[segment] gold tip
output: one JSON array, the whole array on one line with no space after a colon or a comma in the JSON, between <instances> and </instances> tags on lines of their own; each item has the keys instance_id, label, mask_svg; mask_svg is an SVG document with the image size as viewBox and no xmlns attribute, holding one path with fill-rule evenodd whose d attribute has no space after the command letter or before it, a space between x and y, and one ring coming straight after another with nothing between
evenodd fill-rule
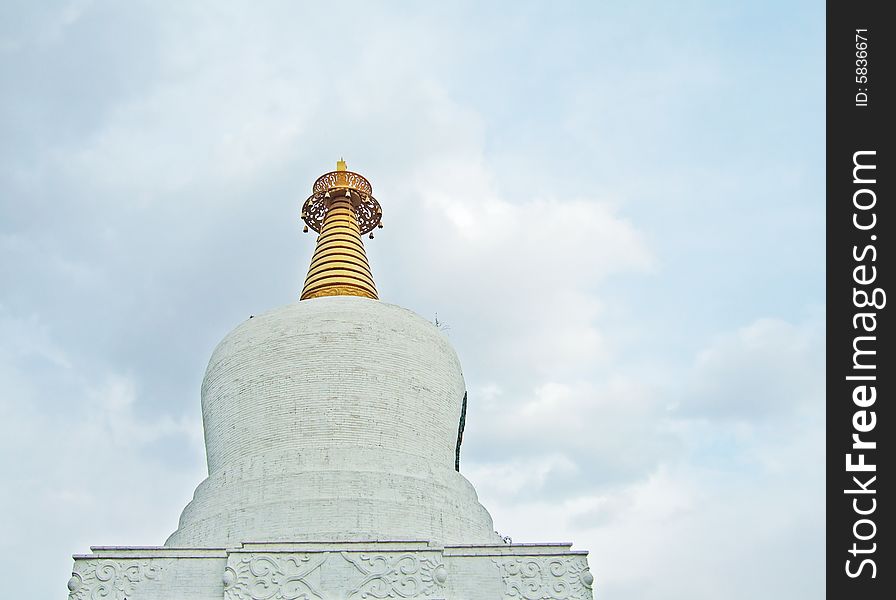
<instances>
[{"instance_id":1,"label":"gold tip","mask_svg":"<svg viewBox=\"0 0 896 600\"><path fill-rule=\"evenodd\" d=\"M340 158L340 159L336 164L336 170L339 171L347 171L347 165L344 159Z\"/></svg>"}]
</instances>

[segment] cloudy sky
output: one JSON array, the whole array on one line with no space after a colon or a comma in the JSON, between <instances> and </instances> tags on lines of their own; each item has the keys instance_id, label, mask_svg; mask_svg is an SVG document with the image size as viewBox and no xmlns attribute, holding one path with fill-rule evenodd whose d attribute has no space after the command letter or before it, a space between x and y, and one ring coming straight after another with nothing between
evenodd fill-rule
<instances>
[{"instance_id":1,"label":"cloudy sky","mask_svg":"<svg viewBox=\"0 0 896 600\"><path fill-rule=\"evenodd\" d=\"M64 597L72 555L95 545L160 545L205 472L199 404L200 379L215 343L249 315L296 300L315 240L302 234L298 211L314 180L340 158L370 178L384 209L385 230L366 246L382 298L444 323L462 361L471 397L461 464L502 533L517 542L569 540L589 551L601 598L617 600L815 599L823 593L823 322L824 16L818 2L500 2L381 3L18 1L0 7L0 517L0 559L32 597Z\"/></svg>"}]
</instances>

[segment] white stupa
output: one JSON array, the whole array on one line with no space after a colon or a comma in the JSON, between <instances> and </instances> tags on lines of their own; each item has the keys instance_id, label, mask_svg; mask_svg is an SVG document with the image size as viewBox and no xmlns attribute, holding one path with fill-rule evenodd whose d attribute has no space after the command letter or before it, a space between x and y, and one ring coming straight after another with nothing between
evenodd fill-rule
<instances>
[{"instance_id":1,"label":"white stupa","mask_svg":"<svg viewBox=\"0 0 896 600\"><path fill-rule=\"evenodd\" d=\"M300 301L250 318L227 335L213 352L202 386L202 409L209 474L182 513L179 526L162 547L93 547L90 555L77 555L68 588L70 600L342 600L379 598L447 600L575 600L592 598L593 579L584 552L571 550L571 544L511 544L499 536L470 483L457 471L466 401L465 385L457 355L436 326L410 311L379 300L360 236L381 226L381 210L368 181L339 162L336 170L318 178L301 214L307 225L320 234Z\"/></svg>"}]
</instances>

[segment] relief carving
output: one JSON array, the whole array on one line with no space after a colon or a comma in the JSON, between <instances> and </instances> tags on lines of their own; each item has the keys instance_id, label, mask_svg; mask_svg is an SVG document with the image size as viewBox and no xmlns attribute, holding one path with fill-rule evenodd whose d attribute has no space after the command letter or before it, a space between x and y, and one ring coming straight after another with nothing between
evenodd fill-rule
<instances>
[{"instance_id":1,"label":"relief carving","mask_svg":"<svg viewBox=\"0 0 896 600\"><path fill-rule=\"evenodd\" d=\"M252 554L243 556L239 561L225 569L224 580L225 600L322 600L323 596L319 588L319 572L315 574L327 558L327 554L302 553L285 555L269 554Z\"/></svg>"},{"instance_id":2,"label":"relief carving","mask_svg":"<svg viewBox=\"0 0 896 600\"><path fill-rule=\"evenodd\" d=\"M499 568L504 585L504 598L522 600L591 600L594 578L589 569L584 557L527 557L525 558L510 558L493 561Z\"/></svg>"},{"instance_id":3,"label":"relief carving","mask_svg":"<svg viewBox=\"0 0 896 600\"><path fill-rule=\"evenodd\" d=\"M133 561L132 560L89 560L76 562L75 569L68 583L69 600L126 600L129 596L133 596L140 585L157 580L160 573L169 565L170 560L161 561L139 560Z\"/></svg>"},{"instance_id":4,"label":"relief carving","mask_svg":"<svg viewBox=\"0 0 896 600\"><path fill-rule=\"evenodd\" d=\"M434 559L414 554L382 554L378 555L364 554L354 555L342 551L342 556L364 576L363 580L349 592L346 597L366 599L371 597L380 599L393 598L430 598L445 585L448 574L444 565Z\"/></svg>"}]
</instances>

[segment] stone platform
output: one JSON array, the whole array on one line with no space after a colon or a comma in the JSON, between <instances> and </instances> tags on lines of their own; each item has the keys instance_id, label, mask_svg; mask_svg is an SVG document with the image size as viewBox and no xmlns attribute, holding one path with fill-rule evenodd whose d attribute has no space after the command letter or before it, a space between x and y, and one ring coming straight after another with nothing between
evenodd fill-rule
<instances>
[{"instance_id":1,"label":"stone platform","mask_svg":"<svg viewBox=\"0 0 896 600\"><path fill-rule=\"evenodd\" d=\"M573 551L570 544L433 545L425 541L374 541L356 542L247 543L228 549L153 547L93 547L90 555L76 555L73 574L69 582L69 600L346 600L362 599L453 600L592 600L593 577L588 568L586 551Z\"/></svg>"}]
</instances>

